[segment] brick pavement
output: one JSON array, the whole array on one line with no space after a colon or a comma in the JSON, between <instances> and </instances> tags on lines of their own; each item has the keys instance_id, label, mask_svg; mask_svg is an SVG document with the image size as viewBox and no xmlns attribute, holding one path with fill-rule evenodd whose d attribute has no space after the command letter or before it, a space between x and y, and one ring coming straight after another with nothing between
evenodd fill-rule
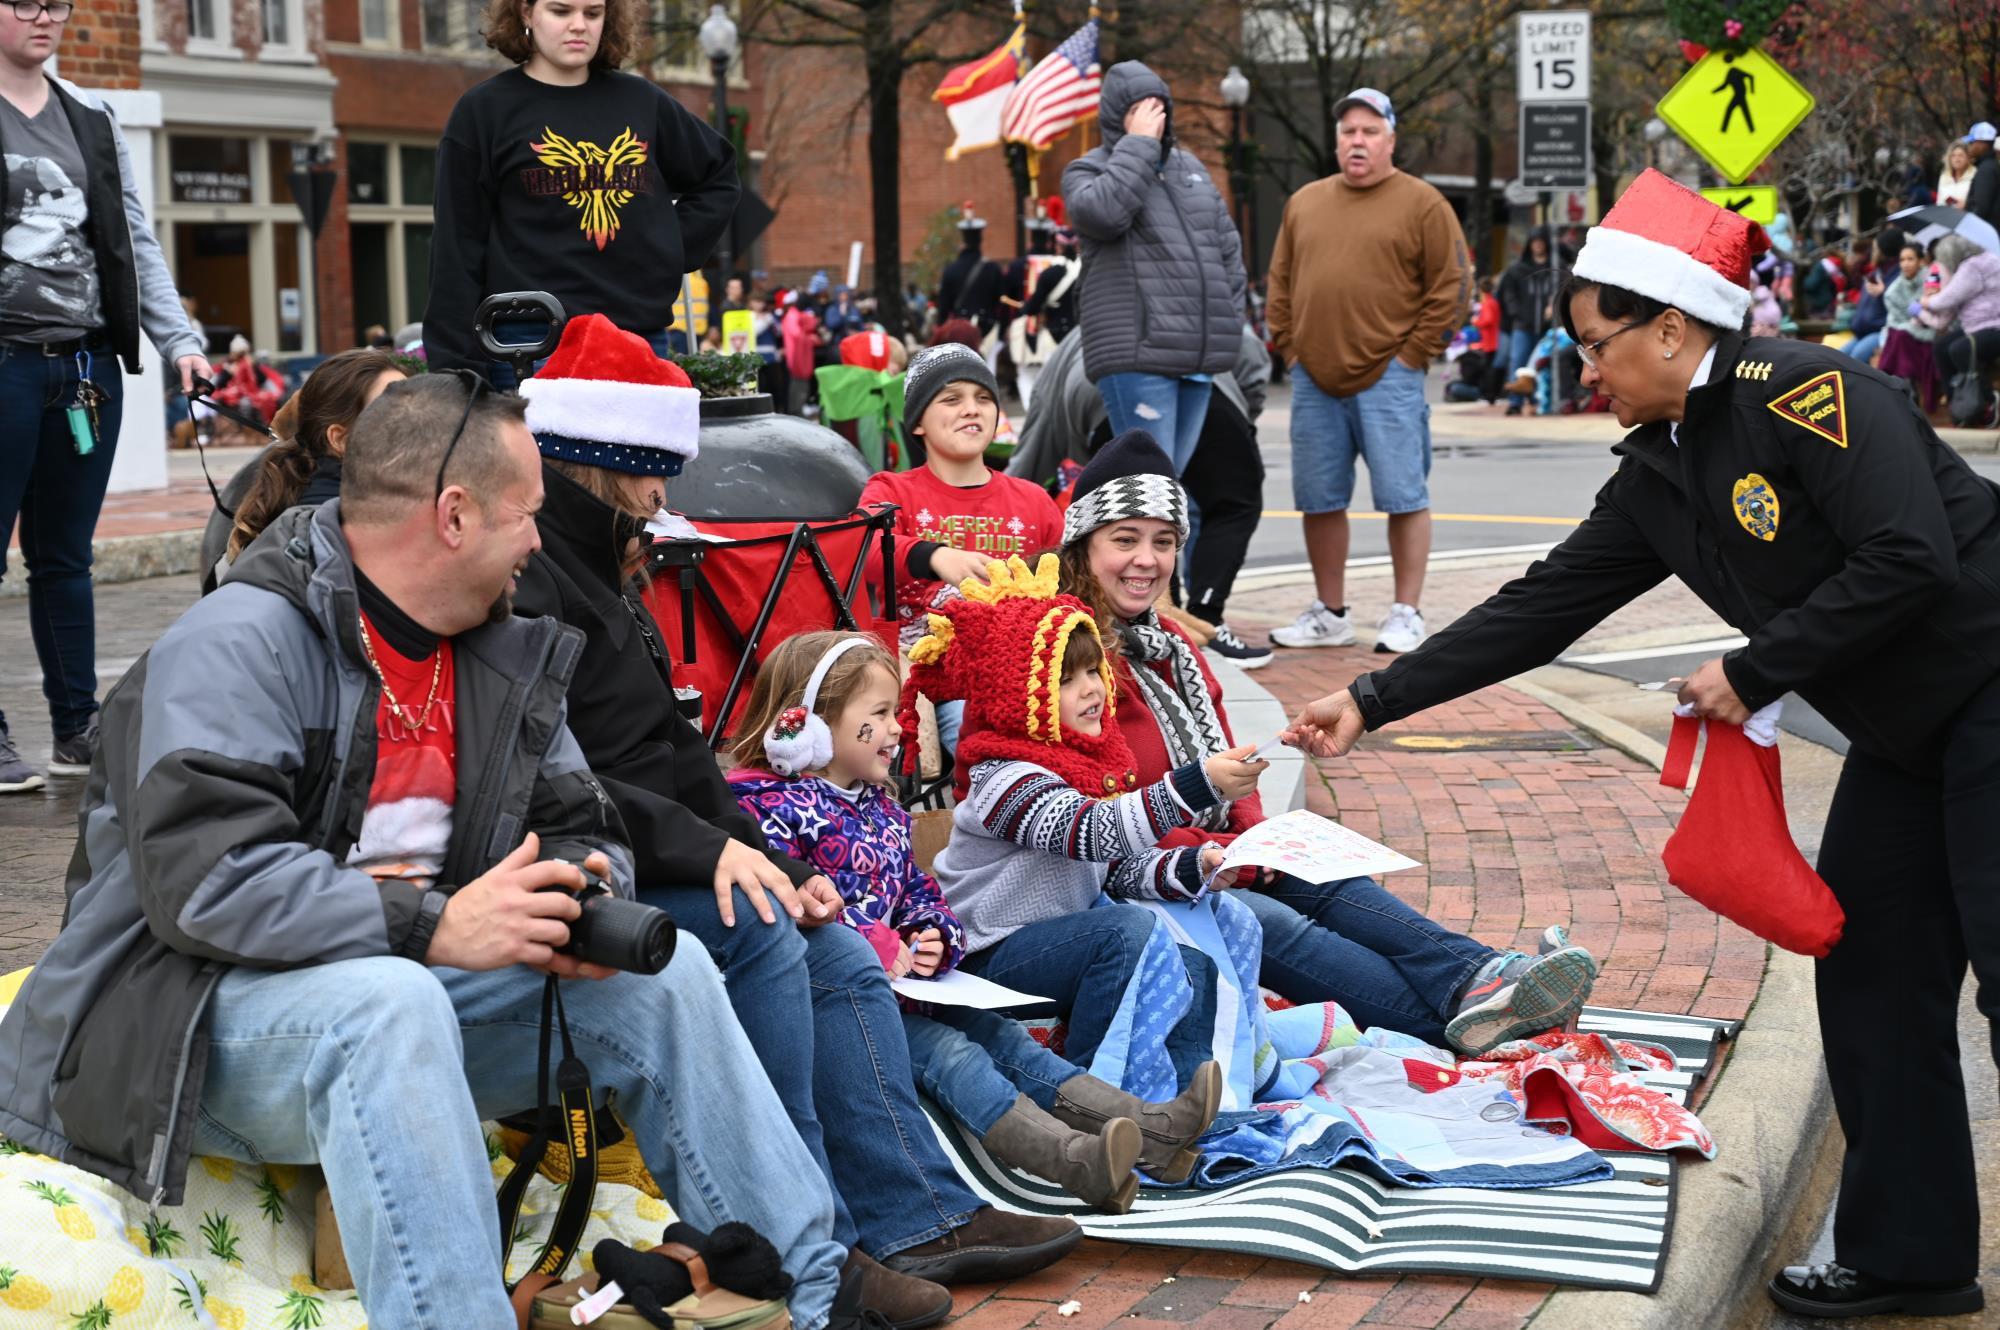
<instances>
[{"instance_id":1,"label":"brick pavement","mask_svg":"<svg viewBox=\"0 0 2000 1330\"><path fill-rule=\"evenodd\" d=\"M1308 775L1308 806L1394 845L1426 865L1387 880L1405 900L1493 945L1529 944L1546 923L1564 922L1605 964L1600 1001L1726 1017L1743 1016L1754 999L1764 960L1763 945L1667 888L1657 855L1683 800L1638 762L1586 740L1566 750L1407 751L1390 745L1397 734L1491 735L1530 744L1574 734L1558 713L1512 689L1495 687L1372 735L1348 760L1319 762ZM970 1330L1173 1330L1342 1330L1359 1325L1514 1330L1526 1324L1549 1293L1546 1286L1437 1276L1345 1278L1286 1261L1090 1242L1057 1268L1011 1284L955 1289L956 1323ZM53 934L60 909L60 881L73 836L77 781L63 781L44 795L0 800L0 971L32 961ZM135 652L192 593L192 578L102 588L103 653ZM1384 659L1351 648L1283 654L1257 677L1291 711ZM23 604L0 606L0 700L23 720L33 716ZM1497 584L1504 569L1441 573L1425 603L1441 621ZM1245 594L1232 607L1232 623L1251 634L1288 619L1305 593L1297 588ZM1666 621L1701 624L1703 611L1678 592L1661 590L1651 604L1600 631L1613 634ZM1083 1306L1067 1319L1057 1309L1069 1298Z\"/></svg>"}]
</instances>

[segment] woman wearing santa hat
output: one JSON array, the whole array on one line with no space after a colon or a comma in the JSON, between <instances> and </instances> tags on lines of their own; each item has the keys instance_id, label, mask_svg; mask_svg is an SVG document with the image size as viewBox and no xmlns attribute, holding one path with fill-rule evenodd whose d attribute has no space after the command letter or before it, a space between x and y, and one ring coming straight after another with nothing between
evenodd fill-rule
<instances>
[{"instance_id":1,"label":"woman wearing santa hat","mask_svg":"<svg viewBox=\"0 0 2000 1330\"><path fill-rule=\"evenodd\" d=\"M1412 653L1305 708L1290 736L1318 757L1342 754L1367 731L1548 662L1602 619L1672 574L1749 640L1700 668L1681 686L1680 700L1711 721L1735 723L1794 690L1851 740L1823 837L1818 869L1846 912L1845 936L1817 966L1818 1004L1833 1094L1847 1143L1831 1264L1787 1267L1769 1285L1774 1300L1801 1315L1958 1314L1980 1310L1978 1192L1956 1032L1960 985L1969 959L1988 1021L2000 1015L2000 840L1990 832L2000 779L2000 492L1940 441L1901 383L1818 344L1743 336L1752 263L1768 244L1760 228L1649 169L1590 234L1558 307L1585 360L1584 382L1608 396L1628 435L1590 516L1543 560ZM1912 1159L1922 1155L1922 1186L1911 1186Z\"/></svg>"}]
</instances>

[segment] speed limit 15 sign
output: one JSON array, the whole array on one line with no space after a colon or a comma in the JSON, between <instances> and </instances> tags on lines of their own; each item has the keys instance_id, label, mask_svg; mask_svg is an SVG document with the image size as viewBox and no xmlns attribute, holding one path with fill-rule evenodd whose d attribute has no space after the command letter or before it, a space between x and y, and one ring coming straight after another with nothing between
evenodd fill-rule
<instances>
[{"instance_id":1,"label":"speed limit 15 sign","mask_svg":"<svg viewBox=\"0 0 2000 1330\"><path fill-rule=\"evenodd\" d=\"M1542 11L1521 13L1518 17L1518 101L1587 101L1590 97L1591 14L1587 11Z\"/></svg>"}]
</instances>

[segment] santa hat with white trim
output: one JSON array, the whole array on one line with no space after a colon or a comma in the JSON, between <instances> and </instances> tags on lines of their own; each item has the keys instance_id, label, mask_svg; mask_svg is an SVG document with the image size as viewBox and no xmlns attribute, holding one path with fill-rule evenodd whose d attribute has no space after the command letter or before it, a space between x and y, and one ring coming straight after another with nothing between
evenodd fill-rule
<instances>
[{"instance_id":1,"label":"santa hat with white trim","mask_svg":"<svg viewBox=\"0 0 2000 1330\"><path fill-rule=\"evenodd\" d=\"M527 400L526 421L543 455L627 473L674 476L699 453L700 395L680 366L659 357L644 338L618 328L601 313L569 320L556 351L536 374L522 383L519 392Z\"/></svg>"},{"instance_id":2,"label":"santa hat with white trim","mask_svg":"<svg viewBox=\"0 0 2000 1330\"><path fill-rule=\"evenodd\" d=\"M1710 325L1732 331L1740 328L1752 302L1751 271L1755 259L1771 247L1761 225L1713 203L1655 169L1643 171L1588 236L1574 268L1577 279L1623 289L1660 301Z\"/></svg>"}]
</instances>

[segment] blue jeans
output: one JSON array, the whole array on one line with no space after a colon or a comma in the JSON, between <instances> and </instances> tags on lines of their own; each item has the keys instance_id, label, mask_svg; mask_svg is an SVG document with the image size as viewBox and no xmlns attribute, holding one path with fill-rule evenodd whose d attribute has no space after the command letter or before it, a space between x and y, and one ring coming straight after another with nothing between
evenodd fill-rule
<instances>
[{"instance_id":1,"label":"blue jeans","mask_svg":"<svg viewBox=\"0 0 2000 1330\"><path fill-rule=\"evenodd\" d=\"M1023 1092L1044 1109L1054 1108L1059 1086L1080 1073L1077 1066L1040 1045L1018 1022L984 1010L938 1006L930 1016L904 1012L904 1024L913 1070L924 1093L982 1138Z\"/></svg>"},{"instance_id":2,"label":"blue jeans","mask_svg":"<svg viewBox=\"0 0 2000 1330\"><path fill-rule=\"evenodd\" d=\"M1426 510L1430 505L1427 482L1432 460L1428 405L1424 398L1425 373L1393 357L1375 383L1349 397L1336 397L1321 390L1301 363L1289 371L1293 390L1291 430L1294 499L1300 511L1311 514L1347 511L1352 501L1357 457L1367 463L1374 509L1390 515Z\"/></svg>"},{"instance_id":3,"label":"blue jeans","mask_svg":"<svg viewBox=\"0 0 2000 1330\"><path fill-rule=\"evenodd\" d=\"M939 744L942 751L952 754L955 762L957 742L961 731L966 703L962 700L935 703L935 710Z\"/></svg>"},{"instance_id":4,"label":"blue jeans","mask_svg":"<svg viewBox=\"0 0 2000 1330\"><path fill-rule=\"evenodd\" d=\"M1880 347L1885 335L1883 331L1879 330L1855 338L1841 348L1848 356L1865 363L1870 362Z\"/></svg>"},{"instance_id":5,"label":"blue jeans","mask_svg":"<svg viewBox=\"0 0 2000 1330\"><path fill-rule=\"evenodd\" d=\"M831 1125L824 1137L826 1154L865 1251L880 1259L939 1237L969 1221L984 1203L966 1187L943 1152L916 1096L916 1081L899 1005L876 952L855 929L831 923L804 931L813 1000L813 1086L819 1121Z\"/></svg>"},{"instance_id":6,"label":"blue jeans","mask_svg":"<svg viewBox=\"0 0 2000 1330\"><path fill-rule=\"evenodd\" d=\"M1156 919L1149 910L1114 904L1026 925L990 947L965 957L961 968L1018 991L1049 997L1060 1009L1068 1024L1064 1056L1081 1067L1088 1067L1117 1012L1123 993L1137 969ZM1216 975L1213 961L1195 948L1181 948L1195 996L1194 1006L1167 1039L1167 1050L1181 1085L1185 1085L1194 1069L1210 1058L1216 995Z\"/></svg>"},{"instance_id":7,"label":"blue jeans","mask_svg":"<svg viewBox=\"0 0 2000 1330\"><path fill-rule=\"evenodd\" d=\"M1143 429L1153 436L1170 458L1177 476L1184 471L1198 444L1213 388L1212 382L1204 378L1186 378L1134 372L1106 375L1096 383L1107 409L1113 437L1132 429Z\"/></svg>"},{"instance_id":8,"label":"blue jeans","mask_svg":"<svg viewBox=\"0 0 2000 1330\"><path fill-rule=\"evenodd\" d=\"M806 937L788 915L774 905L775 923L764 925L741 890L735 893L735 927L724 927L714 892L706 887L642 889L641 899L671 912L678 926L701 943L722 974L734 1014L793 1125L832 1190L834 1209L833 1240L848 1248L856 1244L857 1232L832 1174L813 1097L814 1047L802 1034L812 1028L813 997L808 975Z\"/></svg>"},{"instance_id":9,"label":"blue jeans","mask_svg":"<svg viewBox=\"0 0 2000 1330\"><path fill-rule=\"evenodd\" d=\"M495 336L503 343L531 344L542 336L548 325L543 320L503 320L494 325ZM638 333L662 359L668 359L687 352L685 333L676 328L665 328ZM512 364L504 361L489 362L488 377L491 386L505 391L518 390L519 382ZM538 372L546 363L547 356L534 361L534 370Z\"/></svg>"},{"instance_id":10,"label":"blue jeans","mask_svg":"<svg viewBox=\"0 0 2000 1330\"><path fill-rule=\"evenodd\" d=\"M1504 334L1502 348L1505 354L1505 374L1508 381L1530 360L1534 346L1539 339L1539 334L1525 329L1515 329ZM1508 400L1510 405L1521 406L1527 401L1523 394L1509 393Z\"/></svg>"},{"instance_id":11,"label":"blue jeans","mask_svg":"<svg viewBox=\"0 0 2000 1330\"><path fill-rule=\"evenodd\" d=\"M1240 891L1236 898L1251 908L1263 929L1264 945L1260 982L1296 1003L1336 1001L1363 1027L1385 1027L1439 1044L1460 992L1479 966L1496 954L1493 949L1443 927L1407 905L1367 877L1317 885L1284 874L1268 889Z\"/></svg>"},{"instance_id":12,"label":"blue jeans","mask_svg":"<svg viewBox=\"0 0 2000 1330\"><path fill-rule=\"evenodd\" d=\"M494 1185L480 1122L534 1106L542 976L521 966L485 973L429 968L401 959L365 957L281 972L234 968L219 981L204 1020L211 1048L194 1141L195 1151L253 1163L320 1164L325 1172L357 1290L375 1330L514 1325L503 1283ZM612 1092L650 1171L679 1217L704 1231L730 1219L748 1223L773 1242L795 1282L789 1305L800 1330L819 1330L827 1321L846 1253L831 1238L831 1199L733 1018L714 966L699 948L683 947L662 974L565 983L568 1024L599 1092Z\"/></svg>"},{"instance_id":13,"label":"blue jeans","mask_svg":"<svg viewBox=\"0 0 2000 1330\"><path fill-rule=\"evenodd\" d=\"M79 456L65 414L80 382L77 356L44 356L38 347L0 342L0 576L5 576L7 539L19 517L21 553L27 567L30 624L55 737L67 738L85 731L97 713L92 542L112 466L122 418L122 378L115 355L106 347L89 354L91 379L104 396L97 413L97 440L92 452Z\"/></svg>"}]
</instances>

